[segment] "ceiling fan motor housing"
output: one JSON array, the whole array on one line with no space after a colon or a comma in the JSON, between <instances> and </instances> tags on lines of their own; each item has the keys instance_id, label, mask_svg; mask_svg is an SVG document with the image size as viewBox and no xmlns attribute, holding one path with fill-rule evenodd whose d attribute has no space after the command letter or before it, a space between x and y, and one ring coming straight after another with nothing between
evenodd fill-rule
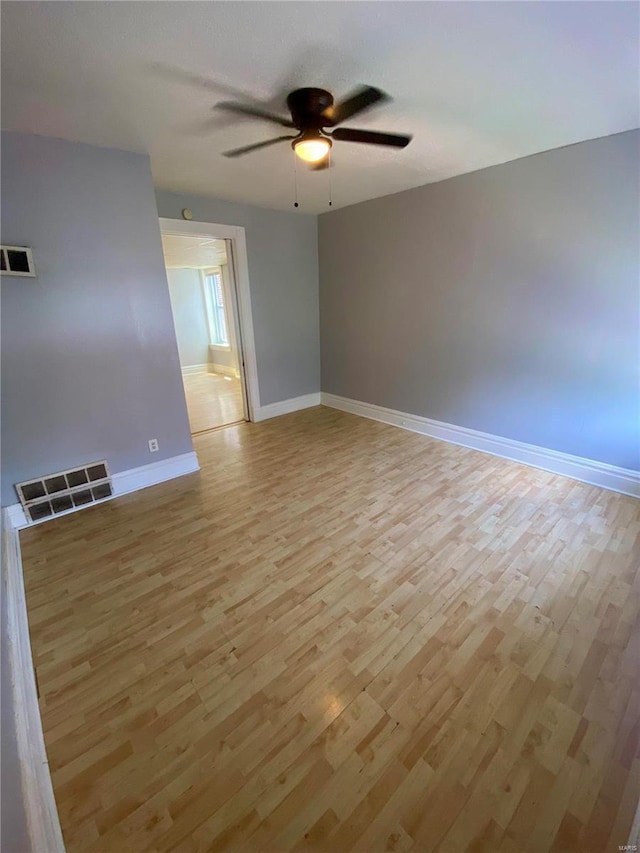
<instances>
[{"instance_id":1,"label":"ceiling fan motor housing","mask_svg":"<svg viewBox=\"0 0 640 853\"><path fill-rule=\"evenodd\" d=\"M334 102L333 96L328 91L317 88L301 88L290 93L287 98L287 105L291 113L293 123L301 130L314 129L320 129L329 123L324 111L332 107Z\"/></svg>"},{"instance_id":2,"label":"ceiling fan motor housing","mask_svg":"<svg viewBox=\"0 0 640 853\"><path fill-rule=\"evenodd\" d=\"M336 105L332 94L324 89L309 87L294 90L287 96L287 105L291 114L291 119L267 111L258 106L226 102L215 105L237 113L268 121L289 129L297 129L298 133L294 135L288 134L237 148L223 153L226 157L237 157L288 140L292 140L292 146L301 159L314 164L320 163L331 147L333 140L403 148L411 142L411 136L351 128L339 125L374 105L391 99L378 88L362 85Z\"/></svg>"}]
</instances>

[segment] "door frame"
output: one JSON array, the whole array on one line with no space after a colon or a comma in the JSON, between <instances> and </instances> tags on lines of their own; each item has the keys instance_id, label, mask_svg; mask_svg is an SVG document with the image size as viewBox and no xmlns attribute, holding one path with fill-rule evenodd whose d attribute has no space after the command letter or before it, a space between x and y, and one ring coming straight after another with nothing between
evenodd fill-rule
<instances>
[{"instance_id":1,"label":"door frame","mask_svg":"<svg viewBox=\"0 0 640 853\"><path fill-rule=\"evenodd\" d=\"M250 291L248 260L246 245L245 227L165 218L159 218L161 234L174 235L185 235L228 240L231 247L231 256L229 265L232 273L231 280L232 300L234 304L230 308L237 326L237 337L239 345L239 359L248 420L254 422L260 408L260 398Z\"/></svg>"}]
</instances>

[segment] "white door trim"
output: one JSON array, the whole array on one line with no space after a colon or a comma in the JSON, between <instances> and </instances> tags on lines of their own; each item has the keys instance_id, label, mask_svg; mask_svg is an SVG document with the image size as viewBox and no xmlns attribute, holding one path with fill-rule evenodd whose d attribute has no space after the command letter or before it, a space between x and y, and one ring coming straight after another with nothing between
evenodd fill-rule
<instances>
[{"instance_id":1,"label":"white door trim","mask_svg":"<svg viewBox=\"0 0 640 853\"><path fill-rule=\"evenodd\" d=\"M241 355L241 360L240 369L243 375L247 398L249 421L255 421L255 414L260 410L260 397L251 302L248 261L245 228L239 226L163 218L159 218L161 234L199 236L230 240L232 248L231 265L234 271L237 309Z\"/></svg>"}]
</instances>

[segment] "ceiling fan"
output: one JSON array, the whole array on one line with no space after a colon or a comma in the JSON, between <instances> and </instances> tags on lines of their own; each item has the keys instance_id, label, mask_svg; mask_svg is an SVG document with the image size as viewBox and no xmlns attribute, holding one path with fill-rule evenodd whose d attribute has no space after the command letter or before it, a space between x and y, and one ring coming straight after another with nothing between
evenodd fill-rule
<instances>
[{"instance_id":1,"label":"ceiling fan","mask_svg":"<svg viewBox=\"0 0 640 853\"><path fill-rule=\"evenodd\" d=\"M286 100L292 118L280 116L253 106L234 102L219 102L217 108L268 121L298 132L294 134L284 135L224 152L224 156L234 158L286 140L292 140L291 145L298 157L315 168L328 167L328 155L334 140L404 148L411 142L412 136L336 127L375 104L391 100L382 90L369 86L362 86L353 92L344 100L336 105L330 92L317 88L303 88L292 91ZM326 128L336 128L331 133Z\"/></svg>"}]
</instances>

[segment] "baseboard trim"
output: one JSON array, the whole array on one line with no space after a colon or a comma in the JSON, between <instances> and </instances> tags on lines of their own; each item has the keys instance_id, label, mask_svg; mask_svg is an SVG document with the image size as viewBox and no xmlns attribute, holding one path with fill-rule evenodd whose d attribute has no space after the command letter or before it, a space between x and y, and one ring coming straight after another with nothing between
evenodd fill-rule
<instances>
[{"instance_id":1,"label":"baseboard trim","mask_svg":"<svg viewBox=\"0 0 640 853\"><path fill-rule=\"evenodd\" d=\"M3 508L3 512L5 515L5 520L14 530L18 530L30 525L27 519L21 504L14 504Z\"/></svg>"},{"instance_id":2,"label":"baseboard trim","mask_svg":"<svg viewBox=\"0 0 640 853\"><path fill-rule=\"evenodd\" d=\"M640 472L622 468L505 438L360 401L322 392L321 399L323 405L382 422L438 439L525 464L633 497L640 497Z\"/></svg>"},{"instance_id":3,"label":"baseboard trim","mask_svg":"<svg viewBox=\"0 0 640 853\"><path fill-rule=\"evenodd\" d=\"M4 568L6 578L8 651L10 674L14 704L14 716L24 804L32 850L50 853L64 853L65 847L60 827L46 751L39 708L30 640L18 531L13 527L9 512L3 509L2 530L3 540L2 544Z\"/></svg>"},{"instance_id":4,"label":"baseboard trim","mask_svg":"<svg viewBox=\"0 0 640 853\"><path fill-rule=\"evenodd\" d=\"M16 503L4 508L9 524L16 530L49 522L57 518L95 506L100 503L104 503L120 496L134 492L199 470L199 464L195 451L184 454L132 469L127 470L112 475L113 495L102 500L70 509L52 516L47 517L34 522L28 520L21 505Z\"/></svg>"},{"instance_id":5,"label":"baseboard trim","mask_svg":"<svg viewBox=\"0 0 640 853\"><path fill-rule=\"evenodd\" d=\"M182 375L189 375L207 373L210 365L207 362L202 364L188 365L181 367L181 371Z\"/></svg>"},{"instance_id":6,"label":"baseboard trim","mask_svg":"<svg viewBox=\"0 0 640 853\"><path fill-rule=\"evenodd\" d=\"M194 451L114 474L112 476L115 497L143 489L199 470L199 461Z\"/></svg>"},{"instance_id":7,"label":"baseboard trim","mask_svg":"<svg viewBox=\"0 0 640 853\"><path fill-rule=\"evenodd\" d=\"M261 421L300 410L320 405L321 401L321 395L319 391L315 393L309 394L262 406L256 411L254 411L254 421Z\"/></svg>"},{"instance_id":8,"label":"baseboard trim","mask_svg":"<svg viewBox=\"0 0 640 853\"><path fill-rule=\"evenodd\" d=\"M235 368L231 366L214 363L210 363L208 366L208 373L219 374L226 376L229 376L233 378L239 378L239 371Z\"/></svg>"}]
</instances>

